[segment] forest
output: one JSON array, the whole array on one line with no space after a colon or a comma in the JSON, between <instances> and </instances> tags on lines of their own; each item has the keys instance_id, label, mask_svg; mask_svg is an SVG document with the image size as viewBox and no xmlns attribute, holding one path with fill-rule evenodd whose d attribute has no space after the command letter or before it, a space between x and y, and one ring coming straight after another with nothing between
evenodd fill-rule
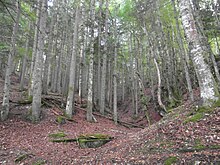
<instances>
[{"instance_id":1,"label":"forest","mask_svg":"<svg viewBox=\"0 0 220 165\"><path fill-rule=\"evenodd\" d=\"M220 164L220 38L220 0L215 0L0 0L0 164L6 165L21 164L19 165L68 164L162 164L168 165L175 164Z\"/></svg>"}]
</instances>

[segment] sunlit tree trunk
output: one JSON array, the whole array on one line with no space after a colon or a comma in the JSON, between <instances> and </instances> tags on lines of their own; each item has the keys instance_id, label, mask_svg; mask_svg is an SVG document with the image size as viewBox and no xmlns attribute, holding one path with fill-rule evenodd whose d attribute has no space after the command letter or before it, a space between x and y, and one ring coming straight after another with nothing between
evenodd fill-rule
<instances>
[{"instance_id":1,"label":"sunlit tree trunk","mask_svg":"<svg viewBox=\"0 0 220 165\"><path fill-rule=\"evenodd\" d=\"M6 68L5 79L3 95L3 101L2 106L3 106L1 110L0 111L0 119L3 121L7 119L8 118L9 108L9 97L10 85L10 78L13 60L14 56L15 56L16 46L16 38L18 29L20 14L20 4L19 0L17 0L16 5L17 10L16 8L17 13L16 18L13 29L11 40L10 50L8 56L8 60Z\"/></svg>"},{"instance_id":2,"label":"sunlit tree trunk","mask_svg":"<svg viewBox=\"0 0 220 165\"><path fill-rule=\"evenodd\" d=\"M187 40L190 46L190 51L193 63L197 76L198 81L199 83L200 91L200 95L203 101L203 105L208 106L214 104L212 103L218 99L218 96L217 98L218 93L217 88L213 77L209 67L205 61L205 56L208 55L208 52L202 48L200 41L201 35L196 28L196 24L194 19L193 16L190 0L180 0L179 5L180 9L180 13L183 26Z\"/></svg>"}]
</instances>

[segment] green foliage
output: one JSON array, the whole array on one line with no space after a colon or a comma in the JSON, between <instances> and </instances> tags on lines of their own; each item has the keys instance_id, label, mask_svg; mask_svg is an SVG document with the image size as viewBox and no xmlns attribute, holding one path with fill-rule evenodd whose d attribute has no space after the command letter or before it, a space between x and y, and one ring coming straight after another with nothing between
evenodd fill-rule
<instances>
[{"instance_id":1,"label":"green foliage","mask_svg":"<svg viewBox=\"0 0 220 165\"><path fill-rule=\"evenodd\" d=\"M60 131L59 132L53 133L48 135L48 137L57 139L58 138L62 138L67 136L64 132Z\"/></svg>"},{"instance_id":2,"label":"green foliage","mask_svg":"<svg viewBox=\"0 0 220 165\"><path fill-rule=\"evenodd\" d=\"M33 20L33 23L36 19L36 15L34 11L32 10L31 9L31 5L27 3L23 2L21 2L21 8L22 12L23 12L27 15L28 15L32 22Z\"/></svg>"},{"instance_id":3,"label":"green foliage","mask_svg":"<svg viewBox=\"0 0 220 165\"><path fill-rule=\"evenodd\" d=\"M0 43L0 51L7 50L9 50L10 46L5 43L1 42Z\"/></svg>"},{"instance_id":4,"label":"green foliage","mask_svg":"<svg viewBox=\"0 0 220 165\"><path fill-rule=\"evenodd\" d=\"M165 160L164 165L170 165L175 164L178 160L179 159L175 156L171 156Z\"/></svg>"},{"instance_id":5,"label":"green foliage","mask_svg":"<svg viewBox=\"0 0 220 165\"><path fill-rule=\"evenodd\" d=\"M125 1L120 8L119 14L118 14L120 18L121 18L125 21L129 22L133 22L135 20L133 15L134 7L133 9L134 3L134 1L130 0L125 0Z\"/></svg>"}]
</instances>

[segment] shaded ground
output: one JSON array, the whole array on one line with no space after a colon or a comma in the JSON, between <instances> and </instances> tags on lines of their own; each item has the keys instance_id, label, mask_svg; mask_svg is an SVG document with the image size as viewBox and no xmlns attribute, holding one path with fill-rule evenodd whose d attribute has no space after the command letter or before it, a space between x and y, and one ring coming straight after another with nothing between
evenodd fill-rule
<instances>
[{"instance_id":1,"label":"shaded ground","mask_svg":"<svg viewBox=\"0 0 220 165\"><path fill-rule=\"evenodd\" d=\"M116 126L112 121L95 115L98 123L88 123L85 119L85 112L78 109L73 119L77 122L68 122L62 126L55 121L56 116L53 112L55 109L44 108L44 118L39 124L33 124L25 121L22 114L28 110L28 105L22 106L11 103L10 114L10 118L4 122L0 122L0 164L7 164L11 165L15 164L15 159L25 152L28 156L16 164L31 164L37 163L57 165L62 164L139 164L165 164L171 162L178 164L220 164L220 109L216 108L214 112L210 113L205 113L203 118L196 122L185 122L188 117L193 116L192 111L192 105L186 104L178 108L158 122L145 129L135 128L130 129L120 125ZM51 143L48 134L63 130L70 138L74 138L81 134L94 133L103 133L113 136L114 140L101 147L94 149L81 149L77 143ZM15 101L20 99L24 93L19 92L15 84L11 97L11 100ZM125 120L131 122L131 119L128 118L129 110L122 114ZM3 81L0 80L0 93L2 96L2 85ZM147 126L146 122L141 121L140 125ZM15 77L13 82L17 82ZM131 106L128 104L127 110Z\"/></svg>"}]
</instances>

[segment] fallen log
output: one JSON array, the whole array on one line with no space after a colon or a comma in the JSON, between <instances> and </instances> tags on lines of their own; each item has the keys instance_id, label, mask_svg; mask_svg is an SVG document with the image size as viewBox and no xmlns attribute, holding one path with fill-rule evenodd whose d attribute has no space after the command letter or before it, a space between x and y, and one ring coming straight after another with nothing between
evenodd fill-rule
<instances>
[{"instance_id":1,"label":"fallen log","mask_svg":"<svg viewBox=\"0 0 220 165\"><path fill-rule=\"evenodd\" d=\"M81 135L77 138L71 139L72 138L68 139L53 139L49 141L58 143L65 142L63 143L67 142L78 142L79 146L82 148L96 148L101 146L105 144L113 139L114 139L114 138L108 135L102 134L88 134L84 135L85 134Z\"/></svg>"},{"instance_id":2,"label":"fallen log","mask_svg":"<svg viewBox=\"0 0 220 165\"><path fill-rule=\"evenodd\" d=\"M53 139L49 141L58 143L65 142L63 143L67 142L74 142L78 141L77 137L76 139Z\"/></svg>"}]
</instances>

